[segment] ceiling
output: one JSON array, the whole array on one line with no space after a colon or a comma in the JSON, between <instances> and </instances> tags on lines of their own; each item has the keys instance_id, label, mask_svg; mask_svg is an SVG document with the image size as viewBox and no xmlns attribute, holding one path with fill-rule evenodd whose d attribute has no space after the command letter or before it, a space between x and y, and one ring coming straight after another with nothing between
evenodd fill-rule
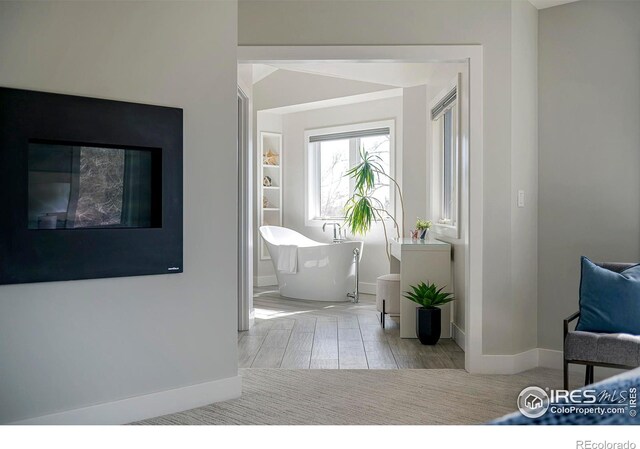
<instances>
[{"instance_id":1,"label":"ceiling","mask_svg":"<svg viewBox=\"0 0 640 449\"><path fill-rule=\"evenodd\" d=\"M410 87L424 84L437 85L446 84L454 76L465 67L465 63L370 63L366 62L360 63L323 63L317 62L301 63L282 63L266 65L254 64L254 83L263 78L256 79L256 74L270 74L275 69L287 70L301 72L380 84L397 87ZM255 66L265 66L256 68Z\"/></svg>"},{"instance_id":2,"label":"ceiling","mask_svg":"<svg viewBox=\"0 0 640 449\"><path fill-rule=\"evenodd\" d=\"M576 2L580 0L529 0L530 3L539 10L561 5Z\"/></svg>"},{"instance_id":3,"label":"ceiling","mask_svg":"<svg viewBox=\"0 0 640 449\"><path fill-rule=\"evenodd\" d=\"M266 77L278 69L272 66L264 64L252 64L252 80L254 84Z\"/></svg>"}]
</instances>

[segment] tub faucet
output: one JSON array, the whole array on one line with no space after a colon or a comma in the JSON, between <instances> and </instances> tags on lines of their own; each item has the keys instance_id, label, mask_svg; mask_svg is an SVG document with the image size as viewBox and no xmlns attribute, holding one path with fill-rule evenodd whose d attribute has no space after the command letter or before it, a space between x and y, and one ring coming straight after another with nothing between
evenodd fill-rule
<instances>
[{"instance_id":1,"label":"tub faucet","mask_svg":"<svg viewBox=\"0 0 640 449\"><path fill-rule=\"evenodd\" d=\"M341 242L345 239L342 238L341 231L341 226L339 223L335 222L325 222L322 227L324 233L327 225L332 225L333 227L333 242Z\"/></svg>"}]
</instances>

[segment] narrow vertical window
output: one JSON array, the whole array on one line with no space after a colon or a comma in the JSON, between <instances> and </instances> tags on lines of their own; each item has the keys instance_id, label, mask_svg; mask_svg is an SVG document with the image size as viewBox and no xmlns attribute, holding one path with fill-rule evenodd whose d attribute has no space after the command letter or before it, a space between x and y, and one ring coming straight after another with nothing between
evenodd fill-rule
<instances>
[{"instance_id":1,"label":"narrow vertical window","mask_svg":"<svg viewBox=\"0 0 640 449\"><path fill-rule=\"evenodd\" d=\"M448 109L443 116L443 171L442 175L443 185L442 219L451 222L453 218L452 214L453 190L454 187L453 182L454 176L453 169L454 165L453 156L453 142L452 109Z\"/></svg>"},{"instance_id":2,"label":"narrow vertical window","mask_svg":"<svg viewBox=\"0 0 640 449\"><path fill-rule=\"evenodd\" d=\"M459 141L458 137L459 117L459 105L458 100L459 78L451 82L449 87L441 92L434 100L431 105L432 135L431 159L432 163L431 174L431 216L435 223L435 232L441 235L458 238L459 234L458 224L459 192L458 184L459 156Z\"/></svg>"}]
</instances>

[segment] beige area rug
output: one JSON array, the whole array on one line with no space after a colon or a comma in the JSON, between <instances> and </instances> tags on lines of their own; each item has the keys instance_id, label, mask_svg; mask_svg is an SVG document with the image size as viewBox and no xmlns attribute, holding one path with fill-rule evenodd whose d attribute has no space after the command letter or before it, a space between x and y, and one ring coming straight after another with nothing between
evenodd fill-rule
<instances>
[{"instance_id":1,"label":"beige area rug","mask_svg":"<svg viewBox=\"0 0 640 449\"><path fill-rule=\"evenodd\" d=\"M414 370L316 370L242 369L243 393L241 398L139 422L146 425L301 425L324 424L330 425L407 424L422 425L483 423L515 410L517 394L526 386L561 387L561 371L539 368L515 375L472 375L463 370L448 369Z\"/></svg>"}]
</instances>

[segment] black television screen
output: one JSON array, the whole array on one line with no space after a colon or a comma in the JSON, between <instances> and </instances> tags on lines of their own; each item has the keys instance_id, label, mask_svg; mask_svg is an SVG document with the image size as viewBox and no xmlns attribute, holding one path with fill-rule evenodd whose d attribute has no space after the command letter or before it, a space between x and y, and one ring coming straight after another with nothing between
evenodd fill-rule
<instances>
[{"instance_id":1,"label":"black television screen","mask_svg":"<svg viewBox=\"0 0 640 449\"><path fill-rule=\"evenodd\" d=\"M28 144L28 229L122 228L152 228L161 226L161 190L160 149L126 148L102 145L90 145L33 140Z\"/></svg>"}]
</instances>

